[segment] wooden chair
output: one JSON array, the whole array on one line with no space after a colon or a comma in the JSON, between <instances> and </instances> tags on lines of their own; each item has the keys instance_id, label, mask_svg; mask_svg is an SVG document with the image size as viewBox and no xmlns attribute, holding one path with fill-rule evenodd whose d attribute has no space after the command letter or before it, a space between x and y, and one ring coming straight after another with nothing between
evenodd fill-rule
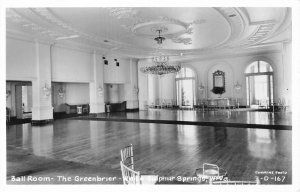
<instances>
[{"instance_id":1,"label":"wooden chair","mask_svg":"<svg viewBox=\"0 0 300 192\"><path fill-rule=\"evenodd\" d=\"M127 166L121 161L120 164L122 173L123 183L123 184L128 185L134 185L149 184L149 185L157 183L158 179L158 175L142 175L141 176L140 171L136 171L132 169Z\"/></svg>"},{"instance_id":2,"label":"wooden chair","mask_svg":"<svg viewBox=\"0 0 300 192\"><path fill-rule=\"evenodd\" d=\"M130 145L122 149L121 150L121 162L120 162L123 179L123 183L126 184L137 184L135 185L142 184L155 184L158 180L158 175L140 175L140 172L134 170L134 163L133 146L131 143Z\"/></svg>"},{"instance_id":3,"label":"wooden chair","mask_svg":"<svg viewBox=\"0 0 300 192\"><path fill-rule=\"evenodd\" d=\"M127 166L121 161L120 163L122 175L123 180L123 184L129 185L130 184L136 184L134 185L142 184L141 181L140 173L139 171L135 171Z\"/></svg>"},{"instance_id":4,"label":"wooden chair","mask_svg":"<svg viewBox=\"0 0 300 192\"><path fill-rule=\"evenodd\" d=\"M215 185L260 185L260 181L258 177L257 176L255 181L210 181L210 184Z\"/></svg>"},{"instance_id":5,"label":"wooden chair","mask_svg":"<svg viewBox=\"0 0 300 192\"><path fill-rule=\"evenodd\" d=\"M121 161L127 166L134 170L134 161L133 156L134 158L133 153L133 146L131 143L130 145L122 149L121 148L120 154L121 152Z\"/></svg>"},{"instance_id":6,"label":"wooden chair","mask_svg":"<svg viewBox=\"0 0 300 192\"><path fill-rule=\"evenodd\" d=\"M210 110L215 110L218 106L217 102L214 100L208 100L208 103L207 108Z\"/></svg>"},{"instance_id":7,"label":"wooden chair","mask_svg":"<svg viewBox=\"0 0 300 192\"><path fill-rule=\"evenodd\" d=\"M219 167L217 165L213 164L204 163L203 166L203 176L219 176Z\"/></svg>"},{"instance_id":8,"label":"wooden chair","mask_svg":"<svg viewBox=\"0 0 300 192\"><path fill-rule=\"evenodd\" d=\"M259 100L259 103L258 108L261 109L268 109L268 101L266 100Z\"/></svg>"},{"instance_id":9,"label":"wooden chair","mask_svg":"<svg viewBox=\"0 0 300 192\"><path fill-rule=\"evenodd\" d=\"M150 108L155 108L155 105L153 101L150 101L149 109Z\"/></svg>"},{"instance_id":10,"label":"wooden chair","mask_svg":"<svg viewBox=\"0 0 300 192\"><path fill-rule=\"evenodd\" d=\"M173 107L172 102L172 100L170 98L167 102L167 108L172 108Z\"/></svg>"}]
</instances>

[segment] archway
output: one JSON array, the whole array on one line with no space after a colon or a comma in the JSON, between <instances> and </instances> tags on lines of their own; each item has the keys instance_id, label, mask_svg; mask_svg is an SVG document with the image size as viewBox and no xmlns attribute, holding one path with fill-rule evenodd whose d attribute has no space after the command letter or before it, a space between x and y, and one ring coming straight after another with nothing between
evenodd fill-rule
<instances>
[{"instance_id":1,"label":"archway","mask_svg":"<svg viewBox=\"0 0 300 192\"><path fill-rule=\"evenodd\" d=\"M181 107L193 107L195 103L196 98L195 93L195 82L196 76L194 72L191 68L185 67L181 69L181 70L176 76L175 80L176 82L176 91L177 105L179 105Z\"/></svg>"},{"instance_id":2,"label":"archway","mask_svg":"<svg viewBox=\"0 0 300 192\"><path fill-rule=\"evenodd\" d=\"M258 60L253 62L246 68L245 73L246 78L247 94L247 105L254 108L257 107L262 106L266 106L264 107L270 106L273 101L273 70L270 64L264 61Z\"/></svg>"}]
</instances>

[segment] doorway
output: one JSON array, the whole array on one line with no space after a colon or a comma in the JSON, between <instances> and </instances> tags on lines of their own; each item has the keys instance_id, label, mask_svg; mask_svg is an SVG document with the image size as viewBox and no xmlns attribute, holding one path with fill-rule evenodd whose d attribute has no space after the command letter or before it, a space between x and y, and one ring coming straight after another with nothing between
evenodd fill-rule
<instances>
[{"instance_id":1,"label":"doorway","mask_svg":"<svg viewBox=\"0 0 300 192\"><path fill-rule=\"evenodd\" d=\"M195 92L195 74L193 70L189 68L185 67L186 68L182 68L180 72L176 76L176 83L177 101L177 105L181 107L185 107L192 108L195 104L195 97L196 99Z\"/></svg>"},{"instance_id":2,"label":"doorway","mask_svg":"<svg viewBox=\"0 0 300 192\"><path fill-rule=\"evenodd\" d=\"M270 64L266 62L258 60L250 64L247 68L245 73L246 77L247 95L247 105L251 107L252 108L261 108L259 107L268 108L268 106L270 106L273 101L273 70Z\"/></svg>"},{"instance_id":3,"label":"doorway","mask_svg":"<svg viewBox=\"0 0 300 192\"><path fill-rule=\"evenodd\" d=\"M13 123L14 121L21 122L26 119L31 120L32 116L32 84L31 82L19 81L7 81L6 84L6 90L8 90L10 94L7 95L6 102L7 115L9 115L10 123Z\"/></svg>"}]
</instances>

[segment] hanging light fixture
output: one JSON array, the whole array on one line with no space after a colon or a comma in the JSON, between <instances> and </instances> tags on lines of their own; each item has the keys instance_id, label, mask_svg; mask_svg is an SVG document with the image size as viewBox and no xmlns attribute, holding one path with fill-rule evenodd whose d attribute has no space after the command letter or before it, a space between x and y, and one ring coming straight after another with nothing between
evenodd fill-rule
<instances>
[{"instance_id":1,"label":"hanging light fixture","mask_svg":"<svg viewBox=\"0 0 300 192\"><path fill-rule=\"evenodd\" d=\"M170 57L166 55L161 52L161 45L165 39L166 38L161 36L162 29L158 29L157 31L158 33L158 37L154 38L158 45L158 47L152 59L152 61L154 64L155 65L143 67L139 70L142 72L146 74L159 75L163 75L171 73L176 73L180 71L181 70L181 66L177 66L171 65L168 64L169 58Z\"/></svg>"},{"instance_id":2,"label":"hanging light fixture","mask_svg":"<svg viewBox=\"0 0 300 192\"><path fill-rule=\"evenodd\" d=\"M237 82L234 86L234 89L237 91L241 90L242 86L240 85L238 81Z\"/></svg>"}]
</instances>

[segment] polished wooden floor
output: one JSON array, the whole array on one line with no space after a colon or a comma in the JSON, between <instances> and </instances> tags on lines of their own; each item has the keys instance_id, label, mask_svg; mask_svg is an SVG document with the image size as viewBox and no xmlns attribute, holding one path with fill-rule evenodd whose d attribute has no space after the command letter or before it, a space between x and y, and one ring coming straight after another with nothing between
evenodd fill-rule
<instances>
[{"instance_id":1,"label":"polished wooden floor","mask_svg":"<svg viewBox=\"0 0 300 192\"><path fill-rule=\"evenodd\" d=\"M195 176L195 170L203 165L203 163L209 163L216 164L227 171L230 180L253 180L255 176L260 176L262 184L286 184L291 183L292 177L292 130L278 130L245 128L241 129L222 127L166 124L152 123L101 121L65 119L66 120L55 120L54 123L42 126L32 126L29 124L15 125L7 127L7 147L24 150L33 155L44 157L50 159L61 160L94 166L105 169L109 169L113 171L120 170L120 149L125 146L133 143L134 147L136 169L145 174L157 174L160 176ZM286 171L284 182L280 182L269 179L265 182L263 178L267 174L258 174L259 171ZM10 163L8 160L8 169L13 169ZM268 175L270 179L272 175Z\"/></svg>"},{"instance_id":2,"label":"polished wooden floor","mask_svg":"<svg viewBox=\"0 0 300 192\"><path fill-rule=\"evenodd\" d=\"M223 127L252 128L262 128L271 129L292 130L292 112L275 112L245 111L222 110L216 111L209 111L181 110L152 109L149 110L143 110L136 112L120 112L108 113L94 114L87 116L78 117L78 119L110 121L138 122L145 123L154 123L177 124L201 125L208 126Z\"/></svg>"}]
</instances>

